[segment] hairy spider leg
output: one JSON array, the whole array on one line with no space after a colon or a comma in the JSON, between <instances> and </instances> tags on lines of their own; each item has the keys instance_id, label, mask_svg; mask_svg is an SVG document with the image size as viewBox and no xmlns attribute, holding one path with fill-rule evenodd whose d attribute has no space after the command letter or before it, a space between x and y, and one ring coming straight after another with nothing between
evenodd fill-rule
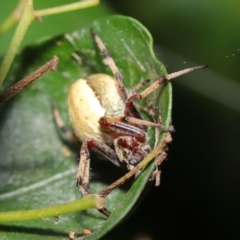
<instances>
[{"instance_id":1,"label":"hairy spider leg","mask_svg":"<svg viewBox=\"0 0 240 240\"><path fill-rule=\"evenodd\" d=\"M63 133L64 134L69 138L76 143L79 143L79 140L73 132L67 128L63 121L61 117L55 101L56 100L52 100L52 110L55 121L57 126Z\"/></svg>"},{"instance_id":2,"label":"hairy spider leg","mask_svg":"<svg viewBox=\"0 0 240 240\"><path fill-rule=\"evenodd\" d=\"M89 188L89 176L90 162L90 158L89 149L95 150L99 153L104 157L109 160L117 166L120 166L121 164L114 150L104 143L102 143L94 139L90 138L85 140L82 144L80 152L80 160L77 175L76 185L77 187L83 195L91 194L91 192ZM102 208L97 210L100 212L107 217L111 214L110 213L106 208Z\"/></svg>"},{"instance_id":3,"label":"hairy spider leg","mask_svg":"<svg viewBox=\"0 0 240 240\"><path fill-rule=\"evenodd\" d=\"M77 180L76 185L83 195L90 194L89 185L89 176L90 162L90 158L89 149L91 149L98 152L99 153L104 157L109 160L114 164L119 167L121 164L114 150L104 143L98 141L98 140L91 138L87 138L83 143L81 147L80 154L80 161L78 170L77 175Z\"/></svg>"},{"instance_id":4,"label":"hairy spider leg","mask_svg":"<svg viewBox=\"0 0 240 240\"><path fill-rule=\"evenodd\" d=\"M139 128L124 122L120 122L112 121L111 118L101 117L99 120L101 127L114 132L113 134L116 134L116 136L130 136L135 137L141 142L147 141L146 140L146 132L143 130Z\"/></svg>"},{"instance_id":5,"label":"hairy spider leg","mask_svg":"<svg viewBox=\"0 0 240 240\"><path fill-rule=\"evenodd\" d=\"M100 38L92 28L91 31L91 32L96 43L103 56L106 60L107 65L108 65L112 72L116 81L118 90L121 97L125 102L128 98L128 95L125 88L123 84L121 75L113 59ZM133 117L142 119L140 115L136 109L132 102L126 102L125 111L125 115L127 116L131 116Z\"/></svg>"},{"instance_id":6,"label":"hairy spider leg","mask_svg":"<svg viewBox=\"0 0 240 240\"><path fill-rule=\"evenodd\" d=\"M90 160L90 156L89 152L88 147L92 145L96 147L97 147L97 142L93 139L86 139L82 144L82 146L80 152L80 157L81 161L80 161L78 170L77 177L76 185L82 194L85 195L91 194L90 190L89 189L89 178ZM97 210L99 211L104 215L108 217L111 213L105 208L101 208Z\"/></svg>"},{"instance_id":7,"label":"hairy spider leg","mask_svg":"<svg viewBox=\"0 0 240 240\"><path fill-rule=\"evenodd\" d=\"M198 70L209 67L206 65L201 65L199 66L198 66L181 70L180 71L169 74L158 79L152 84L147 88L141 92L131 96L126 100L127 104L129 102L133 102L133 101L145 98L148 95L152 92L156 90L159 86L169 81L174 78L176 78L182 75Z\"/></svg>"},{"instance_id":8,"label":"hairy spider leg","mask_svg":"<svg viewBox=\"0 0 240 240\"><path fill-rule=\"evenodd\" d=\"M159 122L153 122L145 120L132 117L128 116L123 116L125 117L115 117L111 118L107 117L101 117L99 121L101 123L116 123L127 123L135 125L140 125L149 127L153 127L160 128L166 131L173 132L174 132L174 130L173 126L171 126L167 127L163 125Z\"/></svg>"},{"instance_id":9,"label":"hairy spider leg","mask_svg":"<svg viewBox=\"0 0 240 240\"><path fill-rule=\"evenodd\" d=\"M138 83L138 84L131 88L129 93L128 98L131 96L136 94L139 89L147 84L152 80L148 79L146 80L145 80L141 82Z\"/></svg>"},{"instance_id":10,"label":"hairy spider leg","mask_svg":"<svg viewBox=\"0 0 240 240\"><path fill-rule=\"evenodd\" d=\"M108 65L112 72L117 82L117 86L119 90L119 92L123 100L126 100L128 97L127 93L123 84L121 75L113 59L110 55L110 53L109 53L101 39L92 28L91 31L91 32L96 43L99 49L103 55L103 56L106 60L107 65Z\"/></svg>"}]
</instances>

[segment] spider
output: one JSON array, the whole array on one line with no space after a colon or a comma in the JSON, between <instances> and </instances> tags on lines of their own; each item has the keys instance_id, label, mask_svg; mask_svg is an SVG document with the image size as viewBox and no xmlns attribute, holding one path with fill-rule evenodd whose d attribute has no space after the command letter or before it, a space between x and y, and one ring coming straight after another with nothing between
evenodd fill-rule
<instances>
[{"instance_id":1,"label":"spider","mask_svg":"<svg viewBox=\"0 0 240 240\"><path fill-rule=\"evenodd\" d=\"M80 140L82 144L80 152L80 160L77 175L76 185L83 195L90 194L89 183L89 178L90 158L89 149L97 152L117 166L119 167L123 166L130 170L145 158L150 151L150 146L146 143L147 137L147 127L161 127L168 131L173 131L171 127L167 128L158 123L147 121L142 118L133 104L133 101L144 98L160 86L171 79L190 72L207 67L204 65L190 68L161 77L141 92L137 93L140 88L149 83L148 80L141 82L132 88L128 93L123 84L121 75L113 59L110 55L103 42L93 29L91 30L92 36L113 74L113 76L101 73L91 75L83 79L80 79L73 83L69 90L68 101L68 107L70 120L74 133L67 129L61 119L55 104L53 104L53 111L58 127L74 140ZM104 210L102 214L109 215Z\"/></svg>"}]
</instances>

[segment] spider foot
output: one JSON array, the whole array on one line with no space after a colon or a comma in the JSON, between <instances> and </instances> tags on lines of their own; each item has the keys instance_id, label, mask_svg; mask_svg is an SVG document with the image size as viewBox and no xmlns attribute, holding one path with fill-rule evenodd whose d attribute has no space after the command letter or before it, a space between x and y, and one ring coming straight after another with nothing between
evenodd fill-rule
<instances>
[{"instance_id":1,"label":"spider foot","mask_svg":"<svg viewBox=\"0 0 240 240\"><path fill-rule=\"evenodd\" d=\"M175 132L175 130L173 126L173 125L167 127L167 126L161 124L161 123L157 123L156 122L155 127L159 127L160 129L165 131L171 133Z\"/></svg>"},{"instance_id":2,"label":"spider foot","mask_svg":"<svg viewBox=\"0 0 240 240\"><path fill-rule=\"evenodd\" d=\"M111 212L109 211L104 207L105 208L98 209L98 211L108 218L110 216Z\"/></svg>"},{"instance_id":3,"label":"spider foot","mask_svg":"<svg viewBox=\"0 0 240 240\"><path fill-rule=\"evenodd\" d=\"M155 180L155 186L160 186L161 178L161 169L160 171L157 167L152 173L150 179L148 180L152 181Z\"/></svg>"}]
</instances>

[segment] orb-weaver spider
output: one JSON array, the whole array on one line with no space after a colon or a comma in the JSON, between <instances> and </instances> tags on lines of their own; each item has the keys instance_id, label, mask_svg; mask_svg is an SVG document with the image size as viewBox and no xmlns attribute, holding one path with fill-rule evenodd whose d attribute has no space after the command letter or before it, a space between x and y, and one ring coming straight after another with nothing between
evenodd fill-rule
<instances>
[{"instance_id":1,"label":"orb-weaver spider","mask_svg":"<svg viewBox=\"0 0 240 240\"><path fill-rule=\"evenodd\" d=\"M68 103L69 114L74 133L68 130L64 125L57 110L55 104L54 111L55 117L59 127L73 139L79 139L82 143L80 154L80 161L77 176L76 184L83 195L90 194L89 185L89 177L90 159L89 148L97 152L117 166L125 166L129 171L147 156L150 151L150 146L146 143L147 137L147 127L159 127L163 128L167 131L173 131L172 127L167 128L158 123L143 120L133 104L134 100L142 99L166 82L181 75L206 67L206 65L190 68L161 77L140 93L136 93L141 87L149 83L148 80L141 82L132 88L128 94L123 84L121 75L114 61L111 57L100 37L92 30L90 30L97 45L105 59L107 64L113 73L113 77L102 73L91 75L83 79L80 79L73 83L69 90ZM102 213L108 215L107 211Z\"/></svg>"}]
</instances>

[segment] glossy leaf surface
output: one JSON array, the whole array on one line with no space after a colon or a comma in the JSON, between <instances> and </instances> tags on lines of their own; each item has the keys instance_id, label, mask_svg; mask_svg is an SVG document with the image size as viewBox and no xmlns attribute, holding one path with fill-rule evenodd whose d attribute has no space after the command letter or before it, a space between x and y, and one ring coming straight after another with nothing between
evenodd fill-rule
<instances>
[{"instance_id":1,"label":"glossy leaf surface","mask_svg":"<svg viewBox=\"0 0 240 240\"><path fill-rule=\"evenodd\" d=\"M0 151L0 201L1 211L8 211L30 209L63 203L76 199L81 196L75 185L75 177L78 164L79 148L59 133L54 121L51 109L51 101L54 97L66 125L69 125L67 110L67 98L68 90L72 82L89 74L102 72L111 74L94 42L90 33L90 28L93 28L103 41L117 65L123 78L124 84L128 89L145 79L155 80L159 77L166 74L164 66L157 61L152 50L152 40L150 34L140 23L133 19L121 16L113 16L94 21L91 25L69 34L39 43L29 47L19 54L6 81L8 86L30 73L57 54L61 62L57 70L48 74L40 79L13 99L0 107L0 134L1 138ZM147 185L153 166L153 164L143 171L135 181L131 179L128 183L117 189L108 197L107 208L113 212L107 221L97 210L91 210L60 216L59 220L50 219L0 224L0 233L1 239L14 239L18 238L31 239L67 239L69 229L79 233L85 228L89 229L95 233L85 239L98 239L104 235L120 222L131 211ZM90 187L93 193L98 192L124 174L125 170L117 168L108 162L97 158L97 154L92 154L91 161L91 172ZM171 85L167 84L162 89L155 92L143 101L135 103L139 108L146 107L153 101L156 113L161 112L164 124L168 125L171 120ZM153 129L149 133L149 145L154 146ZM150 119L147 113L141 112L146 119ZM79 56L78 61L72 56L76 54ZM69 149L71 155L67 157Z\"/></svg>"}]
</instances>

